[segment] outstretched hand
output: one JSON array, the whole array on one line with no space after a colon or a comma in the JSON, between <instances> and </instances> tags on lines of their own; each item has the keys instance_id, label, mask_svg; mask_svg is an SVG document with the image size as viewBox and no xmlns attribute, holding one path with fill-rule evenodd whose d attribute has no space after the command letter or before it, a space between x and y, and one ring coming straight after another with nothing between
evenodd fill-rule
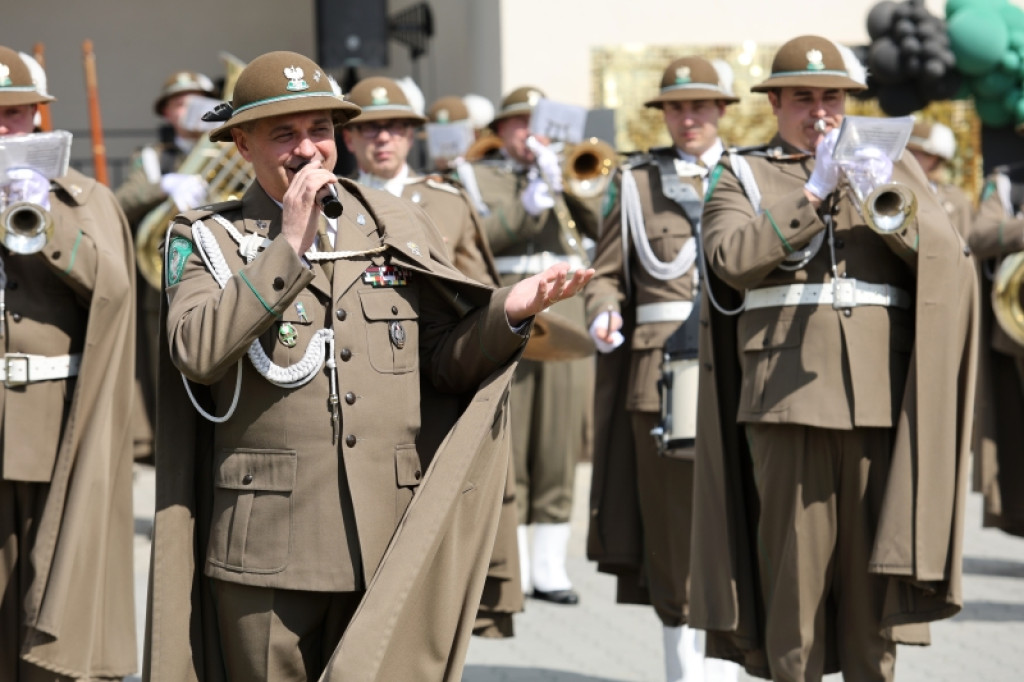
<instances>
[{"instance_id":1,"label":"outstretched hand","mask_svg":"<svg viewBox=\"0 0 1024 682\"><path fill-rule=\"evenodd\" d=\"M543 272L522 280L513 286L505 302L505 310L508 321L514 327L557 302L578 294L594 275L594 269L581 269L569 274L569 266L565 263L559 263L551 266Z\"/></svg>"}]
</instances>

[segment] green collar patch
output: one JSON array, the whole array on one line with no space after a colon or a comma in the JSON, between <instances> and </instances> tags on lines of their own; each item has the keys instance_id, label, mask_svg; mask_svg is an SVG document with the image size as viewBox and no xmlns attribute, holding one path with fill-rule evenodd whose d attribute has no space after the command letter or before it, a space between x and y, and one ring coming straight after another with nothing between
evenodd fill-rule
<instances>
[{"instance_id":1,"label":"green collar patch","mask_svg":"<svg viewBox=\"0 0 1024 682\"><path fill-rule=\"evenodd\" d=\"M166 286L169 287L176 285L180 280L188 258L193 253L193 245L191 241L182 237L175 237L170 242L166 259Z\"/></svg>"}]
</instances>

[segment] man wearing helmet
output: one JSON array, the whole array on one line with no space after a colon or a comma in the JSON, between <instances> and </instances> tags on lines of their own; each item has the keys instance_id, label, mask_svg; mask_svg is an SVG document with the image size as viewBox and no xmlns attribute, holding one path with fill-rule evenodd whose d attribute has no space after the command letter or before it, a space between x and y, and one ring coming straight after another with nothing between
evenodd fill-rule
<instances>
[{"instance_id":1,"label":"man wearing helmet","mask_svg":"<svg viewBox=\"0 0 1024 682\"><path fill-rule=\"evenodd\" d=\"M897 642L927 644L927 621L954 615L960 609L960 544L973 387L970 354L974 339L975 278L970 256L916 162L901 158L886 165L873 148L858 148L853 170L873 169L875 183L898 182L916 198L917 210L899 228L884 233L867 226L872 211L853 196L833 151L845 111L845 94L865 87L851 77L840 50L824 37L802 36L783 44L774 58L771 75L751 90L767 93L779 130L770 144L724 159L712 175L702 217L711 304L702 310L701 369L691 587L691 623L708 631L708 654L738 660L753 673L779 680L816 680L839 669L847 679L888 680L893 678Z\"/></svg>"},{"instance_id":2,"label":"man wearing helmet","mask_svg":"<svg viewBox=\"0 0 1024 682\"><path fill-rule=\"evenodd\" d=\"M494 290L469 280L451 266L441 236L414 204L333 176L337 153L334 129L360 114L318 64L294 52L270 52L251 61L236 81L232 101L212 112L221 125L209 134L214 141L232 140L257 177L242 198L179 215L168 233L165 266L167 354L162 354L157 449L157 501L147 655L152 680L184 671L201 679L209 668L238 680L304 681L363 672L371 679L458 679L493 544L507 466L505 390L535 313L577 292L593 273L553 267L515 287ZM440 422L454 400L465 410L451 433Z\"/></svg>"}]
</instances>

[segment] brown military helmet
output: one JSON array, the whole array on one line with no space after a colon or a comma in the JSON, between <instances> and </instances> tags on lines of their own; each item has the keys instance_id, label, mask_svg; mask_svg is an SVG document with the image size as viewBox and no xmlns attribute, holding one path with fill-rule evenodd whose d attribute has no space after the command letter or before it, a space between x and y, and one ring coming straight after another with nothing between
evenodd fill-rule
<instances>
[{"instance_id":1,"label":"brown military helmet","mask_svg":"<svg viewBox=\"0 0 1024 682\"><path fill-rule=\"evenodd\" d=\"M160 93L153 106L155 113L162 117L165 104L173 96L185 93L202 95L212 98L218 97L218 93L211 79L202 73L190 71L179 71L170 75L164 83Z\"/></svg>"},{"instance_id":2,"label":"brown military helmet","mask_svg":"<svg viewBox=\"0 0 1024 682\"><path fill-rule=\"evenodd\" d=\"M419 124L424 123L427 119L414 110L403 90L396 81L385 77L371 77L359 81L346 96L346 100L360 107L362 112L348 122L354 125L375 120L406 120Z\"/></svg>"},{"instance_id":3,"label":"brown military helmet","mask_svg":"<svg viewBox=\"0 0 1024 682\"><path fill-rule=\"evenodd\" d=\"M214 120L224 120L223 124L209 133L212 141L231 141L231 129L241 124L281 115L322 111L331 111L335 125L343 124L360 112L359 107L344 100L333 81L315 62L304 56L293 52L279 51L264 54L250 62L236 80L231 105L223 105L212 112Z\"/></svg>"},{"instance_id":4,"label":"brown military helmet","mask_svg":"<svg viewBox=\"0 0 1024 682\"><path fill-rule=\"evenodd\" d=\"M17 52L9 48L0 46L0 106L17 106L50 102L56 99L41 92L38 85L34 81L29 67Z\"/></svg>"},{"instance_id":5,"label":"brown military helmet","mask_svg":"<svg viewBox=\"0 0 1024 682\"><path fill-rule=\"evenodd\" d=\"M501 120L511 117L530 114L540 99L545 98L545 94L537 88L532 86L524 86L514 90L504 97L501 103L499 111L489 125L490 129L495 129L496 124Z\"/></svg>"},{"instance_id":6,"label":"brown military helmet","mask_svg":"<svg viewBox=\"0 0 1024 682\"><path fill-rule=\"evenodd\" d=\"M851 78L840 50L829 40L819 36L805 35L793 39L784 44L774 56L771 75L763 82L751 87L752 92L765 92L782 87L814 87L855 91L866 90L866 85Z\"/></svg>"},{"instance_id":7,"label":"brown military helmet","mask_svg":"<svg viewBox=\"0 0 1024 682\"><path fill-rule=\"evenodd\" d=\"M956 140L953 131L948 127L938 122L916 121L914 125L906 146L908 150L924 152L941 158L946 161L951 161L956 154Z\"/></svg>"},{"instance_id":8,"label":"brown military helmet","mask_svg":"<svg viewBox=\"0 0 1024 682\"><path fill-rule=\"evenodd\" d=\"M470 116L468 107L462 98L457 96L446 96L435 101L428 110L427 117L430 122L444 124L459 121L468 120Z\"/></svg>"},{"instance_id":9,"label":"brown military helmet","mask_svg":"<svg viewBox=\"0 0 1024 682\"><path fill-rule=\"evenodd\" d=\"M672 101L713 100L731 103L740 101L722 81L721 75L711 62L699 56L687 56L675 60L666 67L661 80L659 95L645 103L645 107L662 108L663 103Z\"/></svg>"}]
</instances>

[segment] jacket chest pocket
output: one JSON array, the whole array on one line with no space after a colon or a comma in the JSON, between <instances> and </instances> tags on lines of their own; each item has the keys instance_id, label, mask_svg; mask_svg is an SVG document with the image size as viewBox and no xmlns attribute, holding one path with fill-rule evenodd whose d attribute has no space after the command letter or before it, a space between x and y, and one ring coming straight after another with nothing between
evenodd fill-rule
<instances>
[{"instance_id":1,"label":"jacket chest pocket","mask_svg":"<svg viewBox=\"0 0 1024 682\"><path fill-rule=\"evenodd\" d=\"M418 301L415 288L410 287L363 290L358 293L366 325L367 354L371 365L378 372L388 374L401 374L415 371L418 364L419 343L418 334Z\"/></svg>"},{"instance_id":2,"label":"jacket chest pocket","mask_svg":"<svg viewBox=\"0 0 1024 682\"><path fill-rule=\"evenodd\" d=\"M297 460L295 451L249 449L224 452L217 456L214 472L214 495L212 521L207 556L209 562L225 569L255 573L275 573L284 569L288 564L292 527L292 495L296 481Z\"/></svg>"}]
</instances>

